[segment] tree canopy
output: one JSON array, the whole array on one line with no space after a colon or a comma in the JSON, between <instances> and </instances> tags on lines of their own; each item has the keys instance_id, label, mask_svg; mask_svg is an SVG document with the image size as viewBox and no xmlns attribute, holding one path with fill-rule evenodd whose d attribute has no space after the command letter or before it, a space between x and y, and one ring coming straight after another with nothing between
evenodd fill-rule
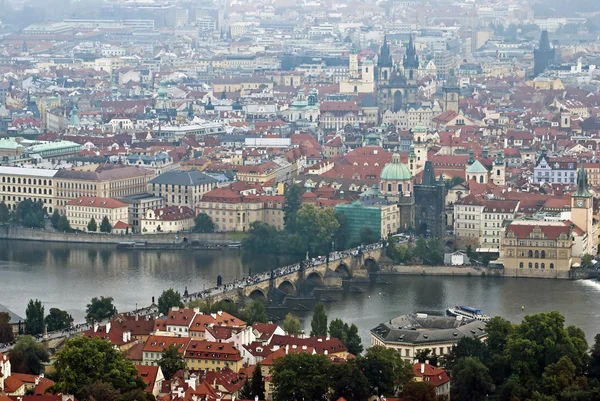
<instances>
[{"instance_id":1,"label":"tree canopy","mask_svg":"<svg viewBox=\"0 0 600 401\"><path fill-rule=\"evenodd\" d=\"M370 392L375 395L381 395L392 396L396 394L399 388L410 381L414 375L411 363L402 359L399 353L393 349L380 346L374 346L366 350L365 356L359 355L356 359L356 364L368 380Z\"/></svg>"},{"instance_id":2,"label":"tree canopy","mask_svg":"<svg viewBox=\"0 0 600 401\"><path fill-rule=\"evenodd\" d=\"M178 351L178 346L172 344L164 350L161 355L161 359L158 361L158 364L161 368L166 380L170 380L175 373L180 370L185 369L186 365L183 354Z\"/></svg>"},{"instance_id":3,"label":"tree canopy","mask_svg":"<svg viewBox=\"0 0 600 401\"><path fill-rule=\"evenodd\" d=\"M51 331L62 330L67 329L71 327L74 321L72 317L68 312L61 310L57 308L51 308L48 315L45 318L45 323L49 332Z\"/></svg>"},{"instance_id":4,"label":"tree canopy","mask_svg":"<svg viewBox=\"0 0 600 401\"><path fill-rule=\"evenodd\" d=\"M283 330L289 335L296 335L300 334L301 330L301 326L299 320L293 317L291 313L288 313L285 317L284 321L283 322Z\"/></svg>"},{"instance_id":5,"label":"tree canopy","mask_svg":"<svg viewBox=\"0 0 600 401\"><path fill-rule=\"evenodd\" d=\"M122 394L137 389L143 390L146 386L142 379L138 376L137 371L132 362L124 359L122 354L107 341L97 338L78 337L67 341L65 347L56 354L56 360L54 364L56 379L54 385L48 389L53 393L72 394L80 400L87 399L87 391L90 386L98 382L107 383Z\"/></svg>"},{"instance_id":6,"label":"tree canopy","mask_svg":"<svg viewBox=\"0 0 600 401\"><path fill-rule=\"evenodd\" d=\"M44 332L44 316L45 310L40 300L30 300L27 306L26 312L25 329L25 333L33 336L41 334Z\"/></svg>"},{"instance_id":7,"label":"tree canopy","mask_svg":"<svg viewBox=\"0 0 600 401\"><path fill-rule=\"evenodd\" d=\"M327 401L330 384L330 370L331 362L326 356L317 354L314 355L305 353L291 353L275 360L272 373L272 380L274 387L273 397L274 401Z\"/></svg>"},{"instance_id":8,"label":"tree canopy","mask_svg":"<svg viewBox=\"0 0 600 401\"><path fill-rule=\"evenodd\" d=\"M91 302L87 305L86 310L86 321L89 323L95 322L99 322L103 320L111 317L117 314L117 310L113 303L114 299L111 297L106 297L102 296L99 298L95 297L91 299Z\"/></svg>"},{"instance_id":9,"label":"tree canopy","mask_svg":"<svg viewBox=\"0 0 600 401\"><path fill-rule=\"evenodd\" d=\"M284 223L285 229L292 233L296 232L296 220L298 211L301 206L301 202L300 198L302 190L298 184L291 184L285 192L284 215Z\"/></svg>"},{"instance_id":10,"label":"tree canopy","mask_svg":"<svg viewBox=\"0 0 600 401\"><path fill-rule=\"evenodd\" d=\"M101 222L100 227L100 232L106 233L110 233L112 230L112 225L111 225L107 216L104 216Z\"/></svg>"},{"instance_id":11,"label":"tree canopy","mask_svg":"<svg viewBox=\"0 0 600 401\"><path fill-rule=\"evenodd\" d=\"M95 232L99 229L98 228L96 220L92 217L88 223L87 227L87 231L91 232Z\"/></svg>"},{"instance_id":12,"label":"tree canopy","mask_svg":"<svg viewBox=\"0 0 600 401\"><path fill-rule=\"evenodd\" d=\"M201 233L211 233L215 231L215 225L213 221L210 216L205 213L199 213L195 219L195 226L194 230Z\"/></svg>"},{"instance_id":13,"label":"tree canopy","mask_svg":"<svg viewBox=\"0 0 600 401\"><path fill-rule=\"evenodd\" d=\"M0 343L11 343L14 339L14 335L13 330L10 323L11 317L7 312L0 312Z\"/></svg>"},{"instance_id":14,"label":"tree canopy","mask_svg":"<svg viewBox=\"0 0 600 401\"><path fill-rule=\"evenodd\" d=\"M327 320L328 320L324 304L319 301L315 306L313 311L313 315L311 323L311 329L310 336L326 336L328 331L327 324Z\"/></svg>"},{"instance_id":15,"label":"tree canopy","mask_svg":"<svg viewBox=\"0 0 600 401\"><path fill-rule=\"evenodd\" d=\"M38 375L43 372L43 364L49 361L49 355L48 351L44 345L36 341L32 336L26 335L22 335L17 337L14 347L10 350L8 355L11 362L12 371L18 373L33 374Z\"/></svg>"},{"instance_id":16,"label":"tree canopy","mask_svg":"<svg viewBox=\"0 0 600 401\"><path fill-rule=\"evenodd\" d=\"M158 312L164 315L167 315L170 308L175 307L183 307L183 303L181 301L181 295L179 291L175 291L172 287L167 290L163 291L163 293L159 296L158 301Z\"/></svg>"},{"instance_id":17,"label":"tree canopy","mask_svg":"<svg viewBox=\"0 0 600 401\"><path fill-rule=\"evenodd\" d=\"M26 227L35 228L43 228L45 225L45 221L46 211L42 202L41 201L35 202L30 199L25 199L17 204L17 207L14 214L14 218L15 222L21 224Z\"/></svg>"}]
</instances>

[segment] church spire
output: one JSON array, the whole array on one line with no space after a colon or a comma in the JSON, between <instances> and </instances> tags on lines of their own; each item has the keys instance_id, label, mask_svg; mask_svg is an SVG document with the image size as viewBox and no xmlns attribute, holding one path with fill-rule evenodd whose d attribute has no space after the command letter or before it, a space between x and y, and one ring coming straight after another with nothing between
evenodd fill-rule
<instances>
[{"instance_id":1,"label":"church spire","mask_svg":"<svg viewBox=\"0 0 600 401\"><path fill-rule=\"evenodd\" d=\"M419 65L418 58L416 54L416 48L413 40L413 36L411 33L409 37L409 42L406 49L406 55L404 56L403 65L405 69L418 69Z\"/></svg>"},{"instance_id":2,"label":"church spire","mask_svg":"<svg viewBox=\"0 0 600 401\"><path fill-rule=\"evenodd\" d=\"M389 45L387 41L387 35L384 35L384 40L380 50L380 53L378 57L378 66L383 67L391 67L392 65L392 59L391 57Z\"/></svg>"},{"instance_id":3,"label":"church spire","mask_svg":"<svg viewBox=\"0 0 600 401\"><path fill-rule=\"evenodd\" d=\"M591 197L592 193L589 191L589 187L587 175L584 168L584 163L582 160L580 170L578 171L577 180L577 191L572 195L575 197Z\"/></svg>"}]
</instances>

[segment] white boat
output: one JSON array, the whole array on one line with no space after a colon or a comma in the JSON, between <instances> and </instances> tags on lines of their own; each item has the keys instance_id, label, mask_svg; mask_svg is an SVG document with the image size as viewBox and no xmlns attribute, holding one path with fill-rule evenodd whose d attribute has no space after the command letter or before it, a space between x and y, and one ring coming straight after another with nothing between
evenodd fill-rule
<instances>
[{"instance_id":1,"label":"white boat","mask_svg":"<svg viewBox=\"0 0 600 401\"><path fill-rule=\"evenodd\" d=\"M467 306L458 305L454 308L447 309L446 313L451 316L453 316L483 321L487 321L492 318L486 315L479 309Z\"/></svg>"},{"instance_id":2,"label":"white boat","mask_svg":"<svg viewBox=\"0 0 600 401\"><path fill-rule=\"evenodd\" d=\"M238 241L234 242L230 242L227 246L230 248L240 248L241 246L241 242L237 242Z\"/></svg>"}]
</instances>

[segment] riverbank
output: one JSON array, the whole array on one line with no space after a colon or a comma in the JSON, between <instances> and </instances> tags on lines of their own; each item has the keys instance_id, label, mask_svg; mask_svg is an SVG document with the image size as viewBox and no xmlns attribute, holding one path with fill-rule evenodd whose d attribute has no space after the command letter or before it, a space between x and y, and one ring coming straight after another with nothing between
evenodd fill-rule
<instances>
[{"instance_id":1,"label":"riverbank","mask_svg":"<svg viewBox=\"0 0 600 401\"><path fill-rule=\"evenodd\" d=\"M390 275L449 276L469 276L492 277L529 278L574 280L594 278L600 278L600 272L594 270L580 269L572 269L568 271L553 270L547 269L508 269L493 267L467 266L436 266L414 265L387 265L382 267L378 274L383 276Z\"/></svg>"},{"instance_id":2,"label":"riverbank","mask_svg":"<svg viewBox=\"0 0 600 401\"><path fill-rule=\"evenodd\" d=\"M191 242L195 241L202 244L226 245L230 243L239 241L239 236L234 234L220 233L195 233L191 232L150 234L118 234L96 233L64 233L51 230L33 229L9 225L0 226L0 239L11 240L18 240L44 242L101 244L116 244L124 242L145 242L149 244L181 244L185 242Z\"/></svg>"}]
</instances>

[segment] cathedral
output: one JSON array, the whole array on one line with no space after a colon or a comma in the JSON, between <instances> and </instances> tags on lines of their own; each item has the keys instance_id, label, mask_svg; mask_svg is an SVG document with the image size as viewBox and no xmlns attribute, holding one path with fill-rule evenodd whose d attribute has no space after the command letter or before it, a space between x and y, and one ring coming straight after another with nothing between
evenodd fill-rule
<instances>
[{"instance_id":1,"label":"cathedral","mask_svg":"<svg viewBox=\"0 0 600 401\"><path fill-rule=\"evenodd\" d=\"M419 67L419 63L412 35L411 34L403 61L403 70L394 65L390 51L389 44L386 36L381 47L377 62L376 71L377 104L381 115L387 110L394 112L406 109L408 106L417 102L418 88L417 74Z\"/></svg>"}]
</instances>

